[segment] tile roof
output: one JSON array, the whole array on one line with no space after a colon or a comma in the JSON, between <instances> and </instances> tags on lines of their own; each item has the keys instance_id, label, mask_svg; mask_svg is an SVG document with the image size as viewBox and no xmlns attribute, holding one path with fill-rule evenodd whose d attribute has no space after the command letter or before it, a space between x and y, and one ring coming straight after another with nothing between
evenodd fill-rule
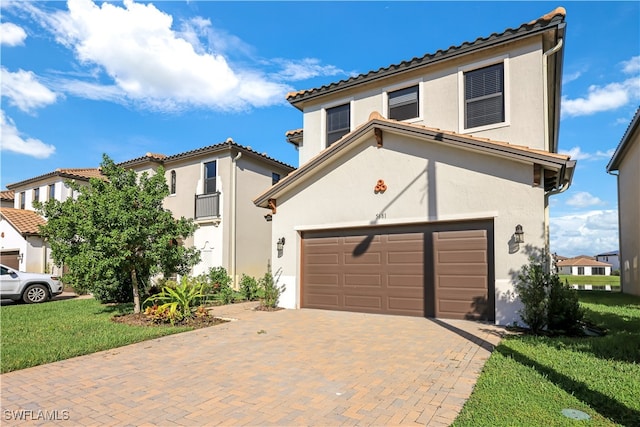
<instances>
[{"instance_id":1,"label":"tile roof","mask_svg":"<svg viewBox=\"0 0 640 427\"><path fill-rule=\"evenodd\" d=\"M59 168L54 171L15 183L9 184L6 187L10 189L16 188L54 177L59 177L65 179L73 179L87 181L91 178L97 178L106 179L102 174L99 168Z\"/></svg>"},{"instance_id":2,"label":"tile roof","mask_svg":"<svg viewBox=\"0 0 640 427\"><path fill-rule=\"evenodd\" d=\"M610 266L613 264L596 261L592 257L582 256L578 256L557 262L557 267L570 266L584 266L603 267Z\"/></svg>"},{"instance_id":3,"label":"tile roof","mask_svg":"<svg viewBox=\"0 0 640 427\"><path fill-rule=\"evenodd\" d=\"M221 151L234 148L250 154L255 157L275 163L292 170L296 168L267 155L267 153L260 153L254 150L249 146L245 146L235 143L232 138L228 138L225 142L203 147L188 151L172 155L156 154L148 153L144 156L136 158L120 163L119 166L127 167L138 163L142 163L146 161L153 161L161 163L192 157L201 154Z\"/></svg>"},{"instance_id":4,"label":"tile roof","mask_svg":"<svg viewBox=\"0 0 640 427\"><path fill-rule=\"evenodd\" d=\"M15 200L15 192L12 190L6 190L4 191L0 191L0 200L11 201Z\"/></svg>"},{"instance_id":5,"label":"tile roof","mask_svg":"<svg viewBox=\"0 0 640 427\"><path fill-rule=\"evenodd\" d=\"M9 208L0 208L0 216L9 222L18 232L24 236L27 235L40 235L39 226L46 224L46 220L44 218L34 211L21 209Z\"/></svg>"},{"instance_id":6,"label":"tile roof","mask_svg":"<svg viewBox=\"0 0 640 427\"><path fill-rule=\"evenodd\" d=\"M296 129L294 130L290 130L285 133L285 136L287 140L287 142L291 143L297 147L299 147L299 146L303 139L303 129Z\"/></svg>"},{"instance_id":7,"label":"tile roof","mask_svg":"<svg viewBox=\"0 0 640 427\"><path fill-rule=\"evenodd\" d=\"M624 156L624 154L631 145L632 140L631 136L640 125L640 107L638 107L632 120L631 121L619 143L611 159L607 165L607 172L618 170L620 162Z\"/></svg>"},{"instance_id":8,"label":"tile roof","mask_svg":"<svg viewBox=\"0 0 640 427\"><path fill-rule=\"evenodd\" d=\"M523 24L515 29L509 28L499 34L494 33L487 37L480 37L472 42L465 42L457 46L452 46L445 50L440 50L431 54L426 54L420 58L416 57L410 60L395 64L342 80L325 85L318 88L289 92L285 98L294 105L303 100L342 89L397 73L424 66L483 48L547 30L556 26L560 27L564 22L566 12L564 8L559 7L554 10L533 21Z\"/></svg>"}]
</instances>

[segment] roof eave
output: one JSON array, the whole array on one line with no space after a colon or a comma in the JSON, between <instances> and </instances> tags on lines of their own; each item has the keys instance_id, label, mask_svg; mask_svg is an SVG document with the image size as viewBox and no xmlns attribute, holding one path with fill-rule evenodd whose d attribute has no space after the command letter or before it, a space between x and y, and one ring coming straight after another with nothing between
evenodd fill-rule
<instances>
[{"instance_id":1,"label":"roof eave","mask_svg":"<svg viewBox=\"0 0 640 427\"><path fill-rule=\"evenodd\" d=\"M618 169L621 161L627 149L631 142L633 135L637 132L640 125L640 106L636 111L636 112L630 124L622 138L611 159L607 165L606 169L608 173L619 170Z\"/></svg>"}]
</instances>

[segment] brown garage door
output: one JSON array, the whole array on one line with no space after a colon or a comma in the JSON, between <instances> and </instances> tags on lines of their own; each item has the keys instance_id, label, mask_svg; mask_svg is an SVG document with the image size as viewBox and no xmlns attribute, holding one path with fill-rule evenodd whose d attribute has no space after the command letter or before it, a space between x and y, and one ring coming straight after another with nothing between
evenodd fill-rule
<instances>
[{"instance_id":1,"label":"brown garage door","mask_svg":"<svg viewBox=\"0 0 640 427\"><path fill-rule=\"evenodd\" d=\"M376 231L362 232L364 231L341 231L304 233L302 243L302 292L301 307L348 311L419 316L424 316L424 233L414 231L393 233Z\"/></svg>"},{"instance_id":2,"label":"brown garage door","mask_svg":"<svg viewBox=\"0 0 640 427\"><path fill-rule=\"evenodd\" d=\"M4 251L0 252L0 263L10 268L17 270L19 269L19 258L18 260L19 251Z\"/></svg>"},{"instance_id":3,"label":"brown garage door","mask_svg":"<svg viewBox=\"0 0 640 427\"><path fill-rule=\"evenodd\" d=\"M466 230L464 231L433 232L435 280L435 316L445 318L472 319L488 319L492 317L489 312L490 306L488 302L488 271L487 230Z\"/></svg>"}]
</instances>

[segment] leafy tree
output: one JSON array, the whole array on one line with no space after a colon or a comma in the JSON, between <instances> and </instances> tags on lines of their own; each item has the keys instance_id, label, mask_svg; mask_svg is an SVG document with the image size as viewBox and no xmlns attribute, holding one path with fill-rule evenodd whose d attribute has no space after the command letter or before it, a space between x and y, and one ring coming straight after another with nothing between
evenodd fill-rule
<instances>
[{"instance_id":1,"label":"leafy tree","mask_svg":"<svg viewBox=\"0 0 640 427\"><path fill-rule=\"evenodd\" d=\"M151 176L145 172L139 176L132 170L127 170L117 165L105 154L100 168L106 179L91 178L89 185L82 186L72 181L66 183L78 196L64 201L52 200L37 206L41 214L47 217L47 224L41 227L42 235L47 238L52 250L52 256L57 264L63 263L69 267L67 279L100 297L111 298L121 296L129 289L135 312L140 313L140 287L149 281L150 277L158 273L169 275L174 273L185 274L200 260L199 250L178 245L178 240L192 236L197 226L189 219L174 219L170 211L163 208L162 201L169 193L162 166Z\"/></svg>"}]
</instances>

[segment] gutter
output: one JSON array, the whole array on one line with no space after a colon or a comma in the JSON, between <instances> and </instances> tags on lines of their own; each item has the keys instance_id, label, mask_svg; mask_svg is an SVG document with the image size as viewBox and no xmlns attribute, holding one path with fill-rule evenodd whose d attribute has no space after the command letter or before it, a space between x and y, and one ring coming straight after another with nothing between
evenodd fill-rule
<instances>
[{"instance_id":1,"label":"gutter","mask_svg":"<svg viewBox=\"0 0 640 427\"><path fill-rule=\"evenodd\" d=\"M236 207L237 195L237 162L242 156L242 152L238 152L234 159L232 157L231 184L231 208L230 219L231 223L229 251L230 261L230 271L233 282L234 289L236 289L237 280L236 279L236 246L237 224L237 211Z\"/></svg>"}]
</instances>

